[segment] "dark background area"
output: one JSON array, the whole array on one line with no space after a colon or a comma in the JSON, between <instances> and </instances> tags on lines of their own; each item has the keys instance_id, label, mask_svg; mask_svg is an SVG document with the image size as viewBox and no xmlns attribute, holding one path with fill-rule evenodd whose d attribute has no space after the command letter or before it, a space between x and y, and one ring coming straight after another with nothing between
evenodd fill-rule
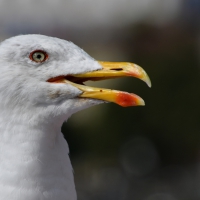
<instances>
[{"instance_id":1,"label":"dark background area","mask_svg":"<svg viewBox=\"0 0 200 200\"><path fill-rule=\"evenodd\" d=\"M200 0L112 0L108 1L76 0L40 1L26 0L6 1L0 0L0 40L19 34L38 33L70 40L82 48L93 57L98 60L113 61L127 61L137 63L146 70L152 81L152 88L150 89L140 80L129 78L124 78L87 84L133 92L141 96L146 102L146 107L135 107L123 108L113 104L103 104L80 112L74 115L63 125L62 130L69 144L71 153L70 155L75 173L75 179L79 200L130 200L134 199L141 200L200 200L200 125L199 120L200 102L200 71Z\"/></svg>"}]
</instances>

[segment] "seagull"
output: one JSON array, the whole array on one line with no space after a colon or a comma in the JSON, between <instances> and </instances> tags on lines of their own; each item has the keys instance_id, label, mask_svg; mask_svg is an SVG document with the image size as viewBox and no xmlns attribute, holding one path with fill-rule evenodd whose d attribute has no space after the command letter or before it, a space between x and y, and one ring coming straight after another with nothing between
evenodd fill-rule
<instances>
[{"instance_id":1,"label":"seagull","mask_svg":"<svg viewBox=\"0 0 200 200\"><path fill-rule=\"evenodd\" d=\"M109 102L113 102L124 107L131 106L144 105L144 100L137 95L115 90L87 86L83 83L90 80L95 81L128 76L139 78L151 86L150 80L146 72L136 64L123 62L107 62L97 61L80 48L71 42L62 39L36 34L21 35L10 38L4 41L0 45L0 154L0 200L77 200L73 174L73 169L68 155L69 151L68 145L61 132L61 126L72 114L83 109L99 104Z\"/></svg>"}]
</instances>

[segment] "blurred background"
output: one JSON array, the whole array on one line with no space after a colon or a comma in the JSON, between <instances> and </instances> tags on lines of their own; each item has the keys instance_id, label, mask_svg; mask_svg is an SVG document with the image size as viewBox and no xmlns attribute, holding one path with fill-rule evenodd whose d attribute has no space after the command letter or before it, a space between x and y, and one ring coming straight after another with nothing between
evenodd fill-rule
<instances>
[{"instance_id":1,"label":"blurred background","mask_svg":"<svg viewBox=\"0 0 200 200\"><path fill-rule=\"evenodd\" d=\"M63 125L62 129L70 147L70 155L74 169L76 186L79 200L200 200L200 194L200 94L200 0L73 0L18 0L12 1L0 0L0 41L15 35L37 33L61 38L72 41L83 49L97 60L112 61L124 61L135 62L144 68L151 78L153 86L150 90L142 81L130 78L124 78L87 84L132 92L141 96L146 102L146 107L135 107L123 108L113 104L103 104L80 112L74 115Z\"/></svg>"}]
</instances>

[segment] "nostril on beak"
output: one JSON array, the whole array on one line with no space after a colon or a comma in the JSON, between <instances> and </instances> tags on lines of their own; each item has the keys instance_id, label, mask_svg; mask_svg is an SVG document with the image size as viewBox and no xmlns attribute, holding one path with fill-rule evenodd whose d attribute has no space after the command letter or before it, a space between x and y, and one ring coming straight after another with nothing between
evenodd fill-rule
<instances>
[{"instance_id":1,"label":"nostril on beak","mask_svg":"<svg viewBox=\"0 0 200 200\"><path fill-rule=\"evenodd\" d=\"M112 68L114 69L109 69L111 70L118 71L122 71L124 69L120 68Z\"/></svg>"}]
</instances>

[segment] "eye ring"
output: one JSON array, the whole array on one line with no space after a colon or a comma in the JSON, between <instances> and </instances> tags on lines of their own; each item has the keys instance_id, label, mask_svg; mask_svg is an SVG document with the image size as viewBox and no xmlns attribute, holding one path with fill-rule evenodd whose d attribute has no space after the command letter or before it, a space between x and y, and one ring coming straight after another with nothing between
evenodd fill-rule
<instances>
[{"instance_id":1,"label":"eye ring","mask_svg":"<svg viewBox=\"0 0 200 200\"><path fill-rule=\"evenodd\" d=\"M31 52L29 56L30 59L35 62L40 63L41 63L47 60L48 56L48 55L45 51L41 50L36 50L32 52Z\"/></svg>"}]
</instances>

